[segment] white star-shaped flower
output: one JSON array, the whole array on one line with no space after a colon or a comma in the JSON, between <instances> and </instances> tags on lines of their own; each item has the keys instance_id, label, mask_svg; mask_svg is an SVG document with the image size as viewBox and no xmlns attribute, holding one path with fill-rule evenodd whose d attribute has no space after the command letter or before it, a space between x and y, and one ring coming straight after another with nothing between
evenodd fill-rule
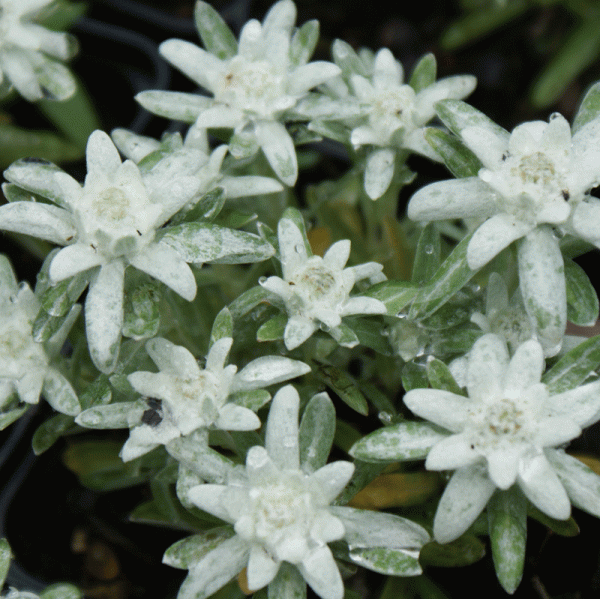
<instances>
[{"instance_id":1,"label":"white star-shaped flower","mask_svg":"<svg viewBox=\"0 0 600 599\"><path fill-rule=\"evenodd\" d=\"M68 381L54 365L70 328L79 314L79 306L75 306L59 330L45 343L37 343L33 337L32 327L40 307L39 300L25 282L18 286L9 262L4 256L0 257L0 410L10 409L11 400L16 393L19 400L28 404L36 404L42 394L55 409L66 414L75 415L79 413L80 407L77 395Z\"/></svg>"},{"instance_id":2,"label":"white star-shaped flower","mask_svg":"<svg viewBox=\"0 0 600 599\"><path fill-rule=\"evenodd\" d=\"M563 260L554 229L568 227L571 210L587 204L586 193L600 182L600 153L595 144L598 122L592 121L572 135L569 125L561 115L555 113L548 123L537 121L521 124L510 134L482 116L478 125L465 126L460 133L463 140L484 164L478 176L435 183L422 188L410 200L407 213L412 220L423 221L460 218L476 218L484 221L474 232L467 249L467 262L472 269L479 269L514 241L521 240L518 246L518 260L520 285L525 307L547 356L555 355L560 349L566 323L566 296ZM443 103L444 108L461 117L461 104ZM577 231L570 227L573 234L578 235Z\"/></svg>"},{"instance_id":3,"label":"white star-shaped flower","mask_svg":"<svg viewBox=\"0 0 600 599\"><path fill-rule=\"evenodd\" d=\"M296 8L292 0L280 0L269 10L262 24L254 19L245 24L240 34L239 43L227 36L227 45L220 43L221 57L183 40L173 39L163 42L159 49L162 56L212 95L211 99L175 92L150 91L139 94L136 99L149 110L161 114L178 114L197 128L226 128L234 130L234 135L244 139L244 144L262 149L268 161L280 179L289 186L294 185L298 171L294 142L282 123L290 119L289 114L296 105L311 89L339 73L339 68L332 63L321 61L307 63L311 53L303 51L293 58L290 48L295 28ZM198 2L196 9L199 21L214 19L207 11L214 11L205 2ZM202 37L218 35L217 28L213 32L200 31Z\"/></svg>"},{"instance_id":4,"label":"white star-shaped flower","mask_svg":"<svg viewBox=\"0 0 600 599\"><path fill-rule=\"evenodd\" d=\"M77 43L72 36L45 28L35 22L39 17L41 12L52 5L55 0L0 0L0 85L7 90L13 85L26 100L35 101L44 98L51 98L57 100L65 100L75 92L76 84L74 77L67 68L54 58L65 60L73 57L77 50Z\"/></svg>"},{"instance_id":5,"label":"white star-shaped flower","mask_svg":"<svg viewBox=\"0 0 600 599\"><path fill-rule=\"evenodd\" d=\"M476 79L472 76L455 76L439 80L416 92L410 84L403 83L404 73L402 65L386 47L377 52L370 65L362 54L364 69L369 75L354 73L349 77L350 91L358 100L366 120L352 128L349 140L355 148L367 145L371 147L367 157L365 176L365 190L371 199L376 199L385 193L392 179L397 155L400 150L411 150L437 161L439 157L423 137L424 126L435 117L434 103L447 98L461 99L470 94L476 86ZM334 46L334 56L345 47L338 40Z\"/></svg>"},{"instance_id":6,"label":"white star-shaped flower","mask_svg":"<svg viewBox=\"0 0 600 599\"><path fill-rule=\"evenodd\" d=\"M154 338L146 343L147 352L158 367L160 372L136 372L129 375L128 379L133 388L147 399L140 402L119 403L96 407L81 413L77 421L81 425L97 428L112 427L105 418L107 414L118 412L120 417L131 429L130 437L123 447L121 456L124 461L129 461L155 448L181 436L186 436L199 429L207 430L211 428L242 431L253 430L260 427L260 420L253 410L229 400L230 396L240 392L254 391L310 372L308 364L281 356L264 356L250 362L238 373L235 364L225 365L233 342L232 337L224 337L213 343L206 357L205 367L201 368L196 359L187 349L162 338ZM270 396L264 390L260 406L269 400Z\"/></svg>"},{"instance_id":7,"label":"white star-shaped flower","mask_svg":"<svg viewBox=\"0 0 600 599\"><path fill-rule=\"evenodd\" d=\"M431 446L425 464L429 470L456 470L444 492L434 520L434 533L437 540L445 543L457 538L470 526L484 508L496 488L507 489L516 483L528 499L541 510L555 519L567 519L570 514L570 485L559 477L551 460L557 461L558 452L553 449L579 436L582 428L600 420L600 380L557 395L549 395L546 385L540 382L544 367L544 357L541 345L534 339L521 344L510 361L504 340L493 334L486 334L477 341L469 354L466 374L468 397L437 389L416 389L407 393L403 401L414 413L449 431L449 436Z\"/></svg>"},{"instance_id":8,"label":"white star-shaped flower","mask_svg":"<svg viewBox=\"0 0 600 599\"><path fill-rule=\"evenodd\" d=\"M66 173L47 163L23 160L12 165L4 174L8 180L27 189L34 189L54 201L56 205L25 201L10 203L0 208L0 228L36 236L67 247L59 251L52 260L49 271L51 282L56 283L91 268L91 280L85 307L86 329L90 353L97 367L104 372L112 372L117 358L123 318L123 294L125 267L131 265L157 279L188 300L195 298L196 284L191 268L181 256L165 242L155 239L157 230L175 213L191 199L197 191L198 183L193 176L155 177L151 171L146 178L132 161L121 162L118 151L106 133L96 130L89 138L86 152L88 172L83 186Z\"/></svg>"},{"instance_id":9,"label":"white star-shaped flower","mask_svg":"<svg viewBox=\"0 0 600 599\"><path fill-rule=\"evenodd\" d=\"M364 314L386 314L385 304L375 298L349 295L357 280L368 279L373 283L386 279L382 273L382 265L372 262L344 269L350 253L350 240L344 240L334 243L322 257L309 253L304 235L296 223L291 218L282 218L278 225L278 236L283 278L272 276L261 282L262 286L282 299L289 317L284 334L284 341L288 350L297 347L321 327L344 345L353 346L359 343L357 339L347 342L342 340L342 318L347 315Z\"/></svg>"}]
</instances>

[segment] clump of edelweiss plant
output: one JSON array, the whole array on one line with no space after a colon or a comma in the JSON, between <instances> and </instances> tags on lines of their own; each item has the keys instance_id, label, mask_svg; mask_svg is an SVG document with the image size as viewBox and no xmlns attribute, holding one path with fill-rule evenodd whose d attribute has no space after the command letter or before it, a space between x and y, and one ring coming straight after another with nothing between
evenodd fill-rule
<instances>
[{"instance_id":1,"label":"clump of edelweiss plant","mask_svg":"<svg viewBox=\"0 0 600 599\"><path fill-rule=\"evenodd\" d=\"M476 87L472 75L439 78L433 55L420 58L409 77L389 49L354 49L340 39L332 44L333 61L310 61L320 37L316 20L297 27L294 2L279 0L261 21L250 19L237 38L214 8L198 0L194 17L204 48L176 38L163 42L159 53L209 95L148 89L135 98L152 113L189 124L187 131L164 133L160 139L122 128L91 133L87 142L85 179L82 183L56 165L34 157L18 159L6 170L0 230L43 240L28 242L43 260L34 289L18 282L8 257L0 256L0 429L7 427L42 398L59 413L45 420L32 437L36 454L47 450L62 436L70 436L67 462L84 484L103 489L147 484L146 500L130 517L181 531L181 539L165 550L163 562L188 572L177 599L233 598L257 592L275 599L306 598L307 584L321 599L338 599L368 587L363 568L384 576L382 596L439 594L432 566L469 564L489 543L498 581L509 594L519 587L526 561L527 517L560 534L576 531L580 509L600 518L600 460L571 451L569 444L600 420L600 336L565 335L567 323L586 326L599 321L598 295L576 258L600 244L600 202L591 192L600 182L600 83L589 89L571 126L562 115L521 124L510 133L462 100ZM0 70L26 98L68 87L65 72L42 54L67 58L70 39L28 23L49 2L0 2ZM323 138L346 147L349 165L341 179L290 189L321 146L300 147ZM456 178L423 185L406 164L411 151L444 164ZM39 599L80 599L76 589L63 585L40 592ZM399 191L414 180L418 188L408 203L408 220L398 214ZM4 581L10 555L7 542L0 540L0 581ZM10 589L6 599L38 599L35 593Z\"/></svg>"}]
</instances>

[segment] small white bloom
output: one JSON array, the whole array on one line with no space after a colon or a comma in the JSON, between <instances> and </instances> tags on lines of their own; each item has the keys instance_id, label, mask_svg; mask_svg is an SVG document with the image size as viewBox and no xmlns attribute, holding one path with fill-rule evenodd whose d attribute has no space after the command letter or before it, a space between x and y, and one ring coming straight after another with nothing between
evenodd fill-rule
<instances>
[{"instance_id":1,"label":"small white bloom","mask_svg":"<svg viewBox=\"0 0 600 599\"><path fill-rule=\"evenodd\" d=\"M8 408L11 398L16 394L21 401L30 404L37 404L42 393L46 399L55 409L70 415L76 415L80 410L78 399L71 385L53 364L58 355L68 332L79 313L79 306L73 308L71 313L59 331L45 344L34 342L32 328L40 307L39 301L30 288L27 283L17 284L9 262L4 256L0 256L0 275L2 283L0 287L0 409Z\"/></svg>"},{"instance_id":2,"label":"small white bloom","mask_svg":"<svg viewBox=\"0 0 600 599\"><path fill-rule=\"evenodd\" d=\"M550 448L560 446L580 435L582 428L600 419L600 382L594 382L558 395L550 396L545 385L540 382L544 367L543 347L534 339L521 344L510 361L504 340L493 334L486 334L477 341L468 356L466 376L467 397L436 389L419 389L408 392L404 399L407 406L416 414L450 431L449 436L433 445L426 458L426 467L431 470L456 470L442 497L434 521L434 535L439 542L448 542L460 536L472 523L483 509L496 488L507 489L516 483L530 501L551 517L564 520L570 516L569 491L559 478L549 460L556 452Z\"/></svg>"},{"instance_id":3,"label":"small white bloom","mask_svg":"<svg viewBox=\"0 0 600 599\"><path fill-rule=\"evenodd\" d=\"M350 253L350 240L335 242L322 257L309 254L304 236L296 223L291 218L282 218L277 226L283 278L272 276L261 282L262 286L278 296L283 300L289 319L285 328L284 339L287 349L298 347L320 327L339 341L342 337L342 317L357 314L382 314L387 312L384 303L373 298L349 295L355 283L364 278L374 283L385 279L380 264L372 262L344 269ZM355 346L359 340L355 340L342 345Z\"/></svg>"},{"instance_id":4,"label":"small white bloom","mask_svg":"<svg viewBox=\"0 0 600 599\"><path fill-rule=\"evenodd\" d=\"M130 437L123 447L121 456L124 461L129 461L155 448L181 436L186 436L199 429L252 430L259 428L261 423L253 410L228 400L231 395L240 392L257 390L310 372L310 367L302 362L279 356L264 356L252 361L238 373L235 364L225 365L233 342L232 337L224 337L213 343L207 355L205 368L200 367L195 357L185 348L174 344L163 338L155 338L145 343L148 353L159 369L158 373L136 372L129 375L128 379L133 388L147 399L145 409L140 409L139 402L115 404L96 407L82 413L78 419L78 424L99 427L108 422L106 415L118 411L131 429Z\"/></svg>"},{"instance_id":5,"label":"small white bloom","mask_svg":"<svg viewBox=\"0 0 600 599\"><path fill-rule=\"evenodd\" d=\"M339 68L332 63L319 61L308 63L309 55L305 53L293 61L290 52L297 9L291 0L280 0L270 9L262 24L256 20L248 21L241 31L236 53L228 52L226 57L219 57L184 40L170 39L161 44L160 53L176 67L213 95L213 100L189 98L190 94L150 91L137 95L137 100L148 109L162 114L166 112L195 117L195 128L231 128L251 146L262 149L268 161L280 179L289 186L294 185L299 170L293 141L282 123L289 119L289 113L311 89L339 73ZM168 108L169 98L182 109ZM198 3L197 10L205 10L205 3Z\"/></svg>"},{"instance_id":6,"label":"small white bloom","mask_svg":"<svg viewBox=\"0 0 600 599\"><path fill-rule=\"evenodd\" d=\"M34 101L46 98L65 100L75 92L76 84L74 77L64 65L50 57L66 60L72 57L77 50L77 44L74 38L67 34L49 30L35 22L43 11L53 4L54 0L0 0L0 85L7 90L12 84L26 100Z\"/></svg>"}]
</instances>

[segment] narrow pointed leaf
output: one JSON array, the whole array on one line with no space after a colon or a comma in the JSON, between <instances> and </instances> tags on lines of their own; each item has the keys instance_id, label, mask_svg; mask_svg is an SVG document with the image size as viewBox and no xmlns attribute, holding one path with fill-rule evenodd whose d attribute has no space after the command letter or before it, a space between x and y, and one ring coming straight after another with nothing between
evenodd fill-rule
<instances>
[{"instance_id":1,"label":"narrow pointed leaf","mask_svg":"<svg viewBox=\"0 0 600 599\"><path fill-rule=\"evenodd\" d=\"M413 267L411 282L417 286L425 284L429 282L439 267L441 262L441 240L439 231L434 223L430 223L422 229L417 245Z\"/></svg>"},{"instance_id":2,"label":"narrow pointed leaf","mask_svg":"<svg viewBox=\"0 0 600 599\"><path fill-rule=\"evenodd\" d=\"M326 464L334 439L336 424L336 414L332 401L326 393L321 393L312 397L305 409L301 421L299 431L299 451L301 468L307 473L312 473Z\"/></svg>"},{"instance_id":3,"label":"narrow pointed leaf","mask_svg":"<svg viewBox=\"0 0 600 599\"><path fill-rule=\"evenodd\" d=\"M194 14L197 29L204 45L207 50L221 59L225 59L230 58L236 55L238 50L238 45L235 37L223 19L217 11L207 3L200 0L196 4Z\"/></svg>"},{"instance_id":4,"label":"narrow pointed leaf","mask_svg":"<svg viewBox=\"0 0 600 599\"><path fill-rule=\"evenodd\" d=\"M223 338L233 337L233 318L229 310L226 306L217 315L213 323L211 333L209 346L211 347L217 341Z\"/></svg>"},{"instance_id":5,"label":"narrow pointed leaf","mask_svg":"<svg viewBox=\"0 0 600 599\"><path fill-rule=\"evenodd\" d=\"M283 339L285 329L288 319L287 313L279 313L259 327L257 331L257 341L261 342L270 341L274 341Z\"/></svg>"},{"instance_id":6,"label":"narrow pointed leaf","mask_svg":"<svg viewBox=\"0 0 600 599\"><path fill-rule=\"evenodd\" d=\"M440 157L448 169L455 177L460 178L471 177L476 176L482 167L481 163L475 154L457 137L441 129L430 127L425 129L424 134L426 140Z\"/></svg>"},{"instance_id":7,"label":"narrow pointed leaf","mask_svg":"<svg viewBox=\"0 0 600 599\"><path fill-rule=\"evenodd\" d=\"M574 134L585 125L594 120L600 116L600 82L596 82L587 91L579 107L572 126L572 133Z\"/></svg>"},{"instance_id":8,"label":"narrow pointed leaf","mask_svg":"<svg viewBox=\"0 0 600 599\"><path fill-rule=\"evenodd\" d=\"M77 429L72 416L61 414L58 414L48 419L37 428L32 437L32 447L35 454L40 455L48 449L67 432Z\"/></svg>"},{"instance_id":9,"label":"narrow pointed leaf","mask_svg":"<svg viewBox=\"0 0 600 599\"><path fill-rule=\"evenodd\" d=\"M417 93L435 83L437 75L437 66L435 57L431 52L423 56L416 65L413 70L409 82L409 84L414 90Z\"/></svg>"},{"instance_id":10,"label":"narrow pointed leaf","mask_svg":"<svg viewBox=\"0 0 600 599\"><path fill-rule=\"evenodd\" d=\"M371 287L363 293L364 296L371 297L381 301L385 304L389 315L396 315L412 301L420 290L412 283L404 281L392 280L388 280L377 284Z\"/></svg>"},{"instance_id":11,"label":"narrow pointed leaf","mask_svg":"<svg viewBox=\"0 0 600 599\"><path fill-rule=\"evenodd\" d=\"M276 576L267 588L267 599L306 599L307 594L306 583L302 576L296 567L286 562L282 562L278 572Z\"/></svg>"},{"instance_id":12,"label":"narrow pointed leaf","mask_svg":"<svg viewBox=\"0 0 600 599\"><path fill-rule=\"evenodd\" d=\"M382 574L394 576L416 576L422 573L418 558L413 555L400 551L383 547L378 547L374 548L352 548L350 551L350 558L359 565L368 569Z\"/></svg>"},{"instance_id":13,"label":"narrow pointed leaf","mask_svg":"<svg viewBox=\"0 0 600 599\"><path fill-rule=\"evenodd\" d=\"M232 528L227 526L212 529L199 534L187 537L171 545L166 551L163 557L163 563L175 568L184 569L188 569L223 542L231 537L235 534Z\"/></svg>"},{"instance_id":14,"label":"narrow pointed leaf","mask_svg":"<svg viewBox=\"0 0 600 599\"><path fill-rule=\"evenodd\" d=\"M428 361L426 369L428 378L432 388L437 389L446 390L458 395L464 395L464 393L455 380L446 364L440 360L433 358L435 359Z\"/></svg>"},{"instance_id":15,"label":"narrow pointed leaf","mask_svg":"<svg viewBox=\"0 0 600 599\"><path fill-rule=\"evenodd\" d=\"M565 274L567 294L567 317L570 322L580 326L591 326L597 322L599 314L599 304L597 294L585 271L577 264L571 260L565 260Z\"/></svg>"},{"instance_id":16,"label":"narrow pointed leaf","mask_svg":"<svg viewBox=\"0 0 600 599\"><path fill-rule=\"evenodd\" d=\"M315 370L315 374L321 381L332 389L350 408L359 413L366 416L368 413L368 403L357 387L355 381L343 371L334 366L324 365Z\"/></svg>"}]
</instances>

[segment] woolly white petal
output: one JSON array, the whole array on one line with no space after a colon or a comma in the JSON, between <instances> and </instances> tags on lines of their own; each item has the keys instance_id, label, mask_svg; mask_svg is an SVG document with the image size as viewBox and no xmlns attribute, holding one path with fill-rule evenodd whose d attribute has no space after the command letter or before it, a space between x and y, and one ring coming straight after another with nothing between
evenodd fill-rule
<instances>
[{"instance_id":1,"label":"woolly white petal","mask_svg":"<svg viewBox=\"0 0 600 599\"><path fill-rule=\"evenodd\" d=\"M418 93L415 100L416 118L417 122L422 125L429 121L435 114L435 104L440 101L446 99L461 99L467 96L475 89L477 81L474 76L466 75L462 76L454 76L438 80Z\"/></svg>"},{"instance_id":2,"label":"woolly white petal","mask_svg":"<svg viewBox=\"0 0 600 599\"><path fill-rule=\"evenodd\" d=\"M507 448L497 449L493 450L487 457L488 473L491 480L501 489L508 489L515 482L517 475L521 457L528 447L524 445L519 444Z\"/></svg>"},{"instance_id":3,"label":"woolly white petal","mask_svg":"<svg viewBox=\"0 0 600 599\"><path fill-rule=\"evenodd\" d=\"M166 339L160 338L153 338L146 343L146 350L153 361L162 373L169 374L184 379L189 379L198 378L200 374L200 369L194 356L185 347L176 345Z\"/></svg>"},{"instance_id":4,"label":"woolly white petal","mask_svg":"<svg viewBox=\"0 0 600 599\"><path fill-rule=\"evenodd\" d=\"M436 389L415 389L408 392L403 399L409 409L419 416L453 432L461 432L472 408L473 404L471 399L447 391Z\"/></svg>"},{"instance_id":5,"label":"woolly white petal","mask_svg":"<svg viewBox=\"0 0 600 599\"><path fill-rule=\"evenodd\" d=\"M572 420L583 428L595 423L600 419L600 380L595 381L578 387L560 394L554 395L546 399L545 408L549 410L552 415L557 416L563 416Z\"/></svg>"},{"instance_id":6,"label":"woolly white petal","mask_svg":"<svg viewBox=\"0 0 600 599\"><path fill-rule=\"evenodd\" d=\"M388 148L382 148L372 151L369 155L366 162L364 185L366 194L373 200L376 200L386 192L393 178L396 152L392 149Z\"/></svg>"},{"instance_id":7,"label":"woolly white petal","mask_svg":"<svg viewBox=\"0 0 600 599\"><path fill-rule=\"evenodd\" d=\"M545 365L543 350L540 344L537 340L529 340L519 346L516 351L508 366L505 377L504 391L509 398L518 398L523 391L540 381Z\"/></svg>"},{"instance_id":8,"label":"woolly white petal","mask_svg":"<svg viewBox=\"0 0 600 599\"><path fill-rule=\"evenodd\" d=\"M289 319L285 328L284 335L284 342L287 349L291 350L301 345L305 341L316 331L318 327L314 320L303 316L293 315Z\"/></svg>"},{"instance_id":9,"label":"woolly white petal","mask_svg":"<svg viewBox=\"0 0 600 599\"><path fill-rule=\"evenodd\" d=\"M451 435L435 444L428 453L425 464L427 470L448 470L457 469L472 464L477 461L482 460L480 454L474 450L470 436L462 434Z\"/></svg>"},{"instance_id":10,"label":"woolly white petal","mask_svg":"<svg viewBox=\"0 0 600 599\"><path fill-rule=\"evenodd\" d=\"M252 361L246 366L235 376L233 388L237 390L247 390L263 388L310 372L310 366L302 362L281 356L264 356Z\"/></svg>"},{"instance_id":11,"label":"woolly white petal","mask_svg":"<svg viewBox=\"0 0 600 599\"><path fill-rule=\"evenodd\" d=\"M225 496L228 489L227 485L207 484L192 487L188 492L188 498L196 507L225 521L233 523L234 521L230 516L225 506Z\"/></svg>"},{"instance_id":12,"label":"woolly white petal","mask_svg":"<svg viewBox=\"0 0 600 599\"><path fill-rule=\"evenodd\" d=\"M230 337L223 337L215 342L211 347L206 357L206 369L212 372L216 372L224 368L234 339Z\"/></svg>"},{"instance_id":13,"label":"woolly white petal","mask_svg":"<svg viewBox=\"0 0 600 599\"><path fill-rule=\"evenodd\" d=\"M374 298L364 297L350 297L345 303L341 311L341 315L364 314L383 314L387 313L387 309L384 303Z\"/></svg>"},{"instance_id":14,"label":"woolly white petal","mask_svg":"<svg viewBox=\"0 0 600 599\"><path fill-rule=\"evenodd\" d=\"M355 470L354 464L346 461L337 461L328 464L315 471L310 477L318 483L324 499L327 504L331 503L341 492L349 482Z\"/></svg>"},{"instance_id":15,"label":"woolly white petal","mask_svg":"<svg viewBox=\"0 0 600 599\"><path fill-rule=\"evenodd\" d=\"M234 128L244 122L245 118L243 112L235 108L231 108L226 106L218 105L204 110L198 117L195 123L196 127L211 128Z\"/></svg>"},{"instance_id":16,"label":"woolly white petal","mask_svg":"<svg viewBox=\"0 0 600 599\"><path fill-rule=\"evenodd\" d=\"M111 179L121 165L121 159L118 151L108 134L100 130L96 130L89 136L86 148L86 160L88 173L103 173L107 178Z\"/></svg>"},{"instance_id":17,"label":"woolly white petal","mask_svg":"<svg viewBox=\"0 0 600 599\"><path fill-rule=\"evenodd\" d=\"M56 254L52 260L49 271L50 279L54 282L58 282L84 271L99 265L103 262L104 257L95 250L89 245L78 243L73 245L65 247Z\"/></svg>"},{"instance_id":18,"label":"woolly white petal","mask_svg":"<svg viewBox=\"0 0 600 599\"><path fill-rule=\"evenodd\" d=\"M242 176L230 177L224 176L218 184L223 187L227 198L237 198L250 196L263 195L279 192L285 188L278 181L270 177L254 176Z\"/></svg>"},{"instance_id":19,"label":"woolly white petal","mask_svg":"<svg viewBox=\"0 0 600 599\"><path fill-rule=\"evenodd\" d=\"M219 415L215 423L216 427L223 430L242 431L256 430L261 427L261 422L257 415L251 410L247 408L230 403L226 403L219 411Z\"/></svg>"},{"instance_id":20,"label":"woolly white petal","mask_svg":"<svg viewBox=\"0 0 600 599\"><path fill-rule=\"evenodd\" d=\"M341 73L341 69L336 65L332 63L324 61L314 61L296 68L290 75L290 81L288 87L288 92L293 95L298 95L306 93L312 88Z\"/></svg>"},{"instance_id":21,"label":"woolly white petal","mask_svg":"<svg viewBox=\"0 0 600 599\"><path fill-rule=\"evenodd\" d=\"M258 121L255 126L256 135L258 143L262 149L269 163L277 175L286 185L291 186L295 184L298 174L298 167L295 147L292 139L286 129L281 123L274 121Z\"/></svg>"},{"instance_id":22,"label":"woolly white petal","mask_svg":"<svg viewBox=\"0 0 600 599\"><path fill-rule=\"evenodd\" d=\"M312 550L308 556L298 566L298 568L308 584L321 599L342 599L344 594L344 587L340 573L330 550L326 545Z\"/></svg>"},{"instance_id":23,"label":"woolly white petal","mask_svg":"<svg viewBox=\"0 0 600 599\"><path fill-rule=\"evenodd\" d=\"M350 254L351 244L350 240L341 240L332 244L323 256L323 263L329 268L333 270L342 270L345 266L348 260Z\"/></svg>"},{"instance_id":24,"label":"woolly white petal","mask_svg":"<svg viewBox=\"0 0 600 599\"><path fill-rule=\"evenodd\" d=\"M403 72L402 66L394 57L391 51L386 48L382 48L377 53L375 57L374 68L372 77L374 86L377 90L390 90L402 84Z\"/></svg>"},{"instance_id":25,"label":"woolly white petal","mask_svg":"<svg viewBox=\"0 0 600 599\"><path fill-rule=\"evenodd\" d=\"M262 588L270 583L276 575L279 569L281 562L277 562L273 560L262 546L255 544L251 546L247 570L247 585L249 590L254 591Z\"/></svg>"},{"instance_id":26,"label":"woolly white petal","mask_svg":"<svg viewBox=\"0 0 600 599\"><path fill-rule=\"evenodd\" d=\"M279 221L278 228L278 235L280 246L280 253L284 279L288 281L292 279L295 272L304 265L308 258L308 254L302 234L295 222L288 218L284 218Z\"/></svg>"},{"instance_id":27,"label":"woolly white petal","mask_svg":"<svg viewBox=\"0 0 600 599\"><path fill-rule=\"evenodd\" d=\"M496 170L499 166L504 158L508 155L508 150L505 137L497 135L493 130L484 127L476 126L470 126L462 130L460 134L468 147L473 151L487 169Z\"/></svg>"}]
</instances>

